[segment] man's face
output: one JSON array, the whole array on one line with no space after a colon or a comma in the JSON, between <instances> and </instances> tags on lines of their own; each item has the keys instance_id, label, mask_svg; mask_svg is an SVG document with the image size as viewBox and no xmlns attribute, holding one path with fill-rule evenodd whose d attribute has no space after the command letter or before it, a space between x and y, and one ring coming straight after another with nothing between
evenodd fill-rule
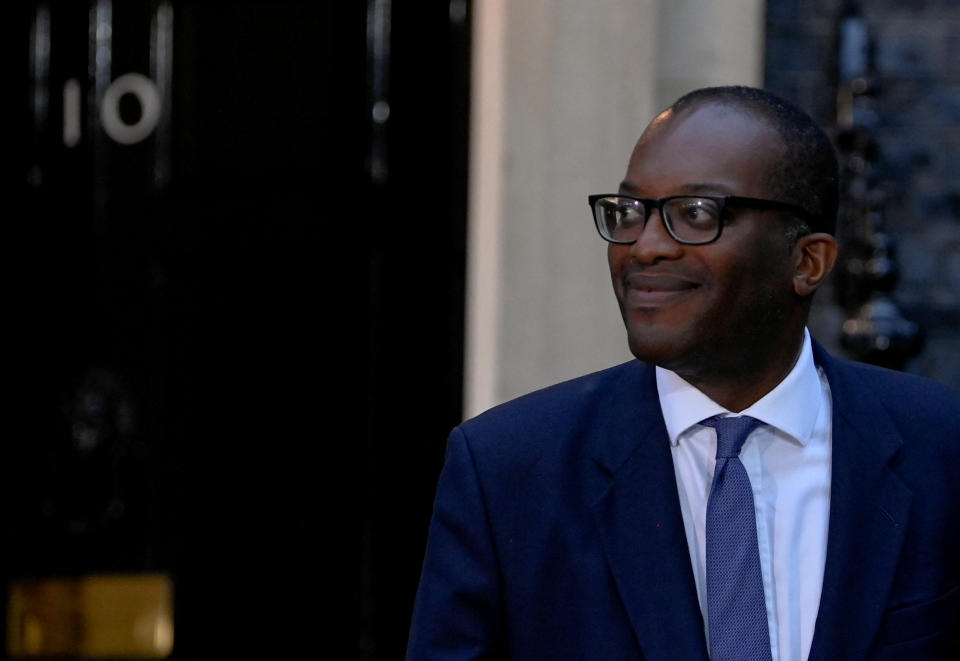
<instances>
[{"instance_id":1,"label":"man's face","mask_svg":"<svg viewBox=\"0 0 960 661\"><path fill-rule=\"evenodd\" d=\"M652 212L644 231L633 245L609 244L608 257L613 286L625 321L631 351L640 359L661 365L684 376L727 375L739 365L748 366L752 356L764 355L763 349L783 340L788 318L797 305L792 286L793 264L783 222L774 212L729 207L725 214L722 236L714 243L695 246L679 244L669 236L657 211ZM687 109L677 116L663 115L643 134L632 155L621 192L652 198L691 193L768 198L766 178L784 145L777 132L766 123L737 109L710 104Z\"/></svg>"}]
</instances>

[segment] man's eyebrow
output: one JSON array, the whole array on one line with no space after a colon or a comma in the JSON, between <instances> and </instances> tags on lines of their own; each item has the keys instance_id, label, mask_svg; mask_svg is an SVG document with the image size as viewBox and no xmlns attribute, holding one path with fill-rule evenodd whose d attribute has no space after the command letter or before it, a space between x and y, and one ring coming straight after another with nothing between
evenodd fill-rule
<instances>
[{"instance_id":1,"label":"man's eyebrow","mask_svg":"<svg viewBox=\"0 0 960 661\"><path fill-rule=\"evenodd\" d=\"M723 184L710 182L706 182L702 183L697 183L687 184L680 186L680 192L687 193L707 193L732 194L733 192L729 187Z\"/></svg>"},{"instance_id":2,"label":"man's eyebrow","mask_svg":"<svg viewBox=\"0 0 960 661\"><path fill-rule=\"evenodd\" d=\"M730 195L735 193L729 187L721 183L707 182L698 182L679 185L672 194L700 193L709 194ZM641 195L643 189L632 184L625 180L620 183L618 191Z\"/></svg>"}]
</instances>

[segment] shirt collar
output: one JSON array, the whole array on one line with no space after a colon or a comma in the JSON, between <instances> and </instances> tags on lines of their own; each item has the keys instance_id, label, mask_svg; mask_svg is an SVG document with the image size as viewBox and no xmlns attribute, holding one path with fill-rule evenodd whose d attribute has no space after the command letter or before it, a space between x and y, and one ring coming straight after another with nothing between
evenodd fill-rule
<instances>
[{"instance_id":1,"label":"shirt collar","mask_svg":"<svg viewBox=\"0 0 960 661\"><path fill-rule=\"evenodd\" d=\"M805 328L803 344L797 361L786 377L772 390L759 400L739 414L751 416L784 432L802 445L806 445L816 422L821 400L821 383L813 358L811 341L809 333ZM657 366L655 371L661 408L671 445L677 445L680 435L694 425L711 416L731 413L673 372Z\"/></svg>"}]
</instances>

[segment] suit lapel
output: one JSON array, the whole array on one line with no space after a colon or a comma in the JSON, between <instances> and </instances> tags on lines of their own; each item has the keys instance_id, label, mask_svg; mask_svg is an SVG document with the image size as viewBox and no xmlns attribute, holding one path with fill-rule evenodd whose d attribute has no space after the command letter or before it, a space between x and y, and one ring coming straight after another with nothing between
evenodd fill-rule
<instances>
[{"instance_id":1,"label":"suit lapel","mask_svg":"<svg viewBox=\"0 0 960 661\"><path fill-rule=\"evenodd\" d=\"M594 458L604 474L603 488L592 507L606 558L645 659L707 659L703 627L683 524L669 443L656 392L653 366L636 363L636 369L616 391L618 400L609 404L606 429L594 441Z\"/></svg>"},{"instance_id":2,"label":"suit lapel","mask_svg":"<svg viewBox=\"0 0 960 661\"><path fill-rule=\"evenodd\" d=\"M912 496L888 464L903 442L884 408L870 394L870 385L851 369L832 359L816 345L815 361L824 368L831 390L833 406L833 462L828 543L822 593L810 656L811 661L865 658L880 625L907 527Z\"/></svg>"}]
</instances>

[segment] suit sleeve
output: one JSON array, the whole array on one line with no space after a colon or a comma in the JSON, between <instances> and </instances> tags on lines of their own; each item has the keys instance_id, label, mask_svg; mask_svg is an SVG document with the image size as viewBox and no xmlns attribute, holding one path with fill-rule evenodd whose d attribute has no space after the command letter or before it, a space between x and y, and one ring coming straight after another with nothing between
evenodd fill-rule
<instances>
[{"instance_id":1,"label":"suit sleeve","mask_svg":"<svg viewBox=\"0 0 960 661\"><path fill-rule=\"evenodd\" d=\"M499 571L484 497L474 461L464 433L455 427L448 440L445 464L439 480L433 515L429 530L426 554L417 595L406 657L408 661L493 659L504 657Z\"/></svg>"}]
</instances>

